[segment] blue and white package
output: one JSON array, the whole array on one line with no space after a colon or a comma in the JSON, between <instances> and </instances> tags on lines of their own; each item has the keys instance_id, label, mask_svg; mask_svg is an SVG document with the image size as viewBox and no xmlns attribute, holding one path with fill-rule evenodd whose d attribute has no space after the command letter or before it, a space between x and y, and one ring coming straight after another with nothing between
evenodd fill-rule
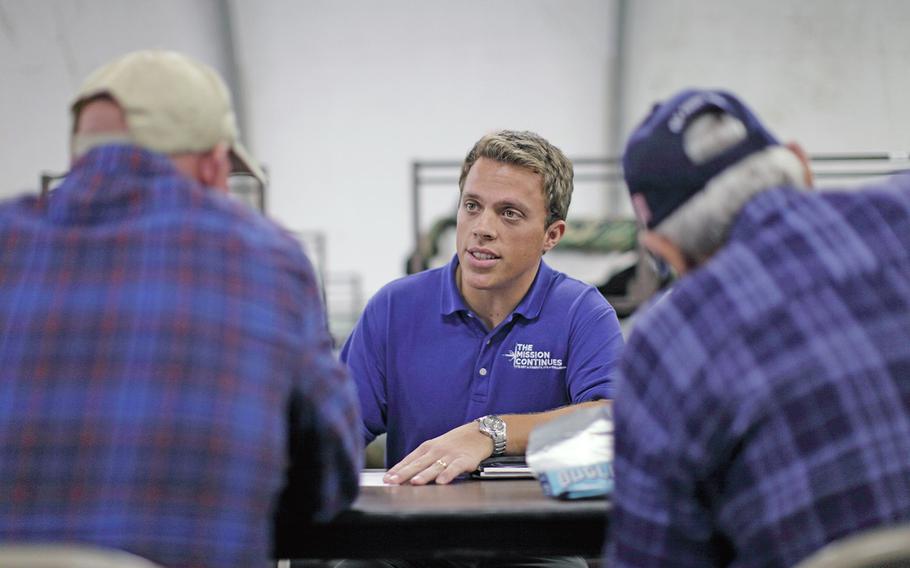
<instances>
[{"instance_id":1,"label":"blue and white package","mask_svg":"<svg viewBox=\"0 0 910 568\"><path fill-rule=\"evenodd\" d=\"M527 464L539 479L544 493L549 496L561 499L571 499L603 497L612 492L614 484L613 467L613 425L611 409L608 405L585 408L566 414L533 429L530 435L526 455Z\"/></svg>"}]
</instances>

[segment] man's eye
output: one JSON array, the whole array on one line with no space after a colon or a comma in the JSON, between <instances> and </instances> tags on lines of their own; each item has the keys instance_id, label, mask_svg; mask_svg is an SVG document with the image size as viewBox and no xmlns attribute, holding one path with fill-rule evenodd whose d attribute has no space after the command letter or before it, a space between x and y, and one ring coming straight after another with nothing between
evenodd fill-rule
<instances>
[{"instance_id":1,"label":"man's eye","mask_svg":"<svg viewBox=\"0 0 910 568\"><path fill-rule=\"evenodd\" d=\"M473 202L465 202L464 204L464 208L469 211L473 211L477 208L477 204Z\"/></svg>"},{"instance_id":2,"label":"man's eye","mask_svg":"<svg viewBox=\"0 0 910 568\"><path fill-rule=\"evenodd\" d=\"M518 219L520 216L519 212L513 209L508 209L503 212L504 216L509 219Z\"/></svg>"}]
</instances>

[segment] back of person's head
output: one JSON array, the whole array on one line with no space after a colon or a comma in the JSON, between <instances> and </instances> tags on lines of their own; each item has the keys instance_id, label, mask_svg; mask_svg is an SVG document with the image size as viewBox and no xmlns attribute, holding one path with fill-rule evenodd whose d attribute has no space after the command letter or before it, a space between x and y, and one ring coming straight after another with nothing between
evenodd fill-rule
<instances>
[{"instance_id":1,"label":"back of person's head","mask_svg":"<svg viewBox=\"0 0 910 568\"><path fill-rule=\"evenodd\" d=\"M645 227L671 240L680 250L697 264L703 262L723 245L733 221L743 205L759 192L776 187L805 188L810 182L804 157L798 146L782 146L748 107L735 96L723 91L690 89L681 92L654 107L649 115L635 130L629 139L623 157L624 175L638 219Z\"/></svg>"},{"instance_id":2,"label":"back of person's head","mask_svg":"<svg viewBox=\"0 0 910 568\"><path fill-rule=\"evenodd\" d=\"M221 144L228 147L233 170L249 172L263 184L267 181L261 168L240 143L236 120L229 91L221 78L212 68L178 52L159 50L144 50L126 54L94 71L83 83L71 106L73 122L72 151L74 160L95 147L116 142L126 142L170 156L207 152ZM86 105L100 99L113 101L122 111L126 124L126 132L98 132L84 133L77 130L80 113Z\"/></svg>"},{"instance_id":3,"label":"back of person's head","mask_svg":"<svg viewBox=\"0 0 910 568\"><path fill-rule=\"evenodd\" d=\"M529 131L519 131L501 130L482 137L469 152L464 161L459 181L459 188L463 191L465 181L472 166L478 159L483 158L528 169L540 175L543 182L543 189L548 211L546 222L547 226L558 220L565 220L572 197L574 172L571 162L559 149L537 134Z\"/></svg>"}]
</instances>

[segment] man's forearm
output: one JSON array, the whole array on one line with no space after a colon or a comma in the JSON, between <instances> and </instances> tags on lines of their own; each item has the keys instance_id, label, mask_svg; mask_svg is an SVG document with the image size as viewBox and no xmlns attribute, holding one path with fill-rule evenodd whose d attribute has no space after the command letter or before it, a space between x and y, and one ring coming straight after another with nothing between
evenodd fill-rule
<instances>
[{"instance_id":1,"label":"man's forearm","mask_svg":"<svg viewBox=\"0 0 910 568\"><path fill-rule=\"evenodd\" d=\"M476 422L469 422L422 444L389 470L384 477L385 482L394 484L407 483L421 485L435 481L442 484L448 483L460 475L475 470L481 461L492 454L494 446L492 438L481 432ZM530 431L536 426L580 408L608 404L602 400L576 404L540 413L504 415L499 416L506 422L507 436L506 454L519 455L525 452Z\"/></svg>"},{"instance_id":2,"label":"man's forearm","mask_svg":"<svg viewBox=\"0 0 910 568\"><path fill-rule=\"evenodd\" d=\"M526 452L529 435L533 428L557 417L574 411L578 409L593 406L608 404L609 400L596 400L566 406L544 412L528 414L519 414L499 415L506 424L507 443L505 453L509 455L522 455Z\"/></svg>"}]
</instances>

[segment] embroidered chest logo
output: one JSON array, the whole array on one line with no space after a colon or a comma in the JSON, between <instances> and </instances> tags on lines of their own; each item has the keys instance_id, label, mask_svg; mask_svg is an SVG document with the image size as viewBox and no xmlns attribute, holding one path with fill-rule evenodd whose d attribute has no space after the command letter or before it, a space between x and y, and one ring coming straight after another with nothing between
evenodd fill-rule
<instances>
[{"instance_id":1,"label":"embroidered chest logo","mask_svg":"<svg viewBox=\"0 0 910 568\"><path fill-rule=\"evenodd\" d=\"M521 369L555 369L557 370L566 368L561 358L553 358L550 351L542 351L536 350L533 344L516 343L514 349L502 355L512 361L514 368Z\"/></svg>"}]
</instances>

